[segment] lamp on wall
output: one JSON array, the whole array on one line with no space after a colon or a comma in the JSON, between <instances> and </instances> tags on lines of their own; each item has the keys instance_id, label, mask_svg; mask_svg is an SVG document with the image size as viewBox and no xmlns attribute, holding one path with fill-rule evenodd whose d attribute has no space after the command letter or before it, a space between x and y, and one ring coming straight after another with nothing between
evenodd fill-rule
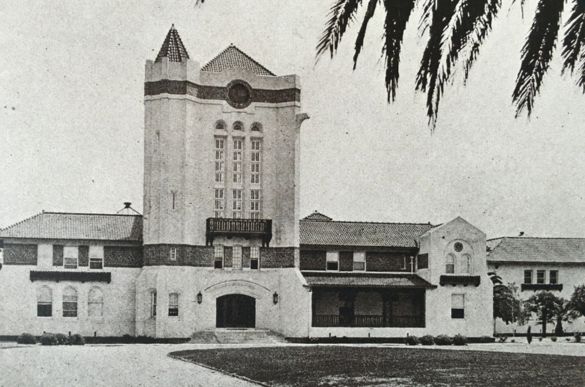
<instances>
[{"instance_id":1,"label":"lamp on wall","mask_svg":"<svg viewBox=\"0 0 585 387\"><path fill-rule=\"evenodd\" d=\"M275 305L278 304L279 300L279 296L277 292L274 292L273 297L273 302Z\"/></svg>"},{"instance_id":2,"label":"lamp on wall","mask_svg":"<svg viewBox=\"0 0 585 387\"><path fill-rule=\"evenodd\" d=\"M197 303L200 304L202 303L202 293L200 292L198 292L197 296L196 294Z\"/></svg>"}]
</instances>

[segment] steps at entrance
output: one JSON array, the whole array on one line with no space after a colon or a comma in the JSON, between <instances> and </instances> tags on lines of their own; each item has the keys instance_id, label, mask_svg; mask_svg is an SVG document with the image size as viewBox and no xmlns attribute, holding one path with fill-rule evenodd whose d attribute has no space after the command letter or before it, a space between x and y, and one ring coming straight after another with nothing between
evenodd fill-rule
<instances>
[{"instance_id":1,"label":"steps at entrance","mask_svg":"<svg viewBox=\"0 0 585 387\"><path fill-rule=\"evenodd\" d=\"M259 344L278 343L286 342L284 338L280 335L267 329L237 329L223 328L212 330L195 332L192 336L191 343L226 344L259 343Z\"/></svg>"}]
</instances>

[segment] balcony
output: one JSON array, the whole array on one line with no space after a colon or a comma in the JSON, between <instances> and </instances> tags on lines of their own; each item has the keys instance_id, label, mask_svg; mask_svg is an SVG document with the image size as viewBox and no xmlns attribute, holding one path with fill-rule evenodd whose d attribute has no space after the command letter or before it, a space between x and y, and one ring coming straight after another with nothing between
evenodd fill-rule
<instances>
[{"instance_id":1,"label":"balcony","mask_svg":"<svg viewBox=\"0 0 585 387\"><path fill-rule=\"evenodd\" d=\"M38 271L30 270L30 282L39 281L51 281L58 282L62 281L87 282L102 282L111 283L111 272L90 272L68 271Z\"/></svg>"},{"instance_id":2,"label":"balcony","mask_svg":"<svg viewBox=\"0 0 585 387\"><path fill-rule=\"evenodd\" d=\"M461 285L465 286L470 285L476 286L476 287L480 285L481 280L480 276L462 275L440 275L440 286L451 285Z\"/></svg>"},{"instance_id":3,"label":"balcony","mask_svg":"<svg viewBox=\"0 0 585 387\"><path fill-rule=\"evenodd\" d=\"M262 247L268 247L272 237L272 220L268 219L240 219L218 218L208 218L206 221L206 243L208 246L213 244L214 237L223 236L230 237L237 236L247 238L262 238Z\"/></svg>"},{"instance_id":4,"label":"balcony","mask_svg":"<svg viewBox=\"0 0 585 387\"><path fill-rule=\"evenodd\" d=\"M536 284L525 283L521 284L521 291L529 290L538 291L538 290L553 291L562 291L564 285L560 284Z\"/></svg>"}]
</instances>

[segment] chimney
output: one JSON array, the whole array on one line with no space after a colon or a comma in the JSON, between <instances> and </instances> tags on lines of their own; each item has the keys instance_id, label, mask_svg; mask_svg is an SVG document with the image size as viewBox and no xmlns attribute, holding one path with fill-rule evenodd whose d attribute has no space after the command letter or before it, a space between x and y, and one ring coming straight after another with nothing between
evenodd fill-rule
<instances>
[{"instance_id":1,"label":"chimney","mask_svg":"<svg viewBox=\"0 0 585 387\"><path fill-rule=\"evenodd\" d=\"M127 209L131 208L131 204L133 203L130 202L124 202L123 205L124 203L124 208Z\"/></svg>"}]
</instances>

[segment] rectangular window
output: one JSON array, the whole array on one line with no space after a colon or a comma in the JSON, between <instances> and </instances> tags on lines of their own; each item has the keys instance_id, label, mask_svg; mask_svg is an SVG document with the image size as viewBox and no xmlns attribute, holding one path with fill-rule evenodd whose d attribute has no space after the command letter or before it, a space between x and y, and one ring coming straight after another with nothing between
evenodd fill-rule
<instances>
[{"instance_id":1,"label":"rectangular window","mask_svg":"<svg viewBox=\"0 0 585 387\"><path fill-rule=\"evenodd\" d=\"M254 189L250 190L250 218L255 219L260 219L261 217L261 191L258 189Z\"/></svg>"},{"instance_id":2,"label":"rectangular window","mask_svg":"<svg viewBox=\"0 0 585 387\"><path fill-rule=\"evenodd\" d=\"M546 271L544 270L537 270L537 284L544 284L545 282L545 275Z\"/></svg>"},{"instance_id":3,"label":"rectangular window","mask_svg":"<svg viewBox=\"0 0 585 387\"><path fill-rule=\"evenodd\" d=\"M353 255L353 270L356 271L365 271L366 269L366 256L365 252L354 252Z\"/></svg>"},{"instance_id":4,"label":"rectangular window","mask_svg":"<svg viewBox=\"0 0 585 387\"><path fill-rule=\"evenodd\" d=\"M417 257L417 268L420 269L427 269L428 267L428 254L424 253L426 254L419 254Z\"/></svg>"},{"instance_id":5,"label":"rectangular window","mask_svg":"<svg viewBox=\"0 0 585 387\"><path fill-rule=\"evenodd\" d=\"M524 270L524 283L527 284L532 284L533 278L532 280L533 271L531 270Z\"/></svg>"},{"instance_id":6,"label":"rectangular window","mask_svg":"<svg viewBox=\"0 0 585 387\"><path fill-rule=\"evenodd\" d=\"M103 269L104 263L104 248L105 247L101 246L90 245L89 248L89 268L92 269Z\"/></svg>"},{"instance_id":7,"label":"rectangular window","mask_svg":"<svg viewBox=\"0 0 585 387\"><path fill-rule=\"evenodd\" d=\"M550 270L549 273L549 283L552 284L558 284L558 270Z\"/></svg>"},{"instance_id":8,"label":"rectangular window","mask_svg":"<svg viewBox=\"0 0 585 387\"><path fill-rule=\"evenodd\" d=\"M150 294L150 316L153 318L155 318L157 314L157 292L155 291L151 291Z\"/></svg>"},{"instance_id":9,"label":"rectangular window","mask_svg":"<svg viewBox=\"0 0 585 387\"><path fill-rule=\"evenodd\" d=\"M242 267L242 247L240 246L233 246L232 255L232 267L235 269L241 269Z\"/></svg>"},{"instance_id":10,"label":"rectangular window","mask_svg":"<svg viewBox=\"0 0 585 387\"><path fill-rule=\"evenodd\" d=\"M215 182L223 184L225 181L225 139L217 137L215 139Z\"/></svg>"},{"instance_id":11,"label":"rectangular window","mask_svg":"<svg viewBox=\"0 0 585 387\"><path fill-rule=\"evenodd\" d=\"M220 218L224 217L225 199L224 192L225 192L223 188L219 189L215 188L215 193L214 215L216 218Z\"/></svg>"},{"instance_id":12,"label":"rectangular window","mask_svg":"<svg viewBox=\"0 0 585 387\"><path fill-rule=\"evenodd\" d=\"M178 316L179 314L179 294L177 293L170 293L169 296L169 301L168 316Z\"/></svg>"},{"instance_id":13,"label":"rectangular window","mask_svg":"<svg viewBox=\"0 0 585 387\"><path fill-rule=\"evenodd\" d=\"M77 269L78 265L78 247L76 246L65 246L64 249L64 256L63 260L64 268L67 269Z\"/></svg>"},{"instance_id":14,"label":"rectangular window","mask_svg":"<svg viewBox=\"0 0 585 387\"><path fill-rule=\"evenodd\" d=\"M242 189L233 189L232 192L232 210L233 218L236 219L242 218Z\"/></svg>"},{"instance_id":15,"label":"rectangular window","mask_svg":"<svg viewBox=\"0 0 585 387\"><path fill-rule=\"evenodd\" d=\"M329 252L329 250L326 254L326 270L331 271L338 271L339 269L339 256L338 252Z\"/></svg>"},{"instance_id":16,"label":"rectangular window","mask_svg":"<svg viewBox=\"0 0 585 387\"><path fill-rule=\"evenodd\" d=\"M465 310L465 296L462 294L452 294L452 300L451 317L454 319L463 319L465 314L464 312Z\"/></svg>"},{"instance_id":17,"label":"rectangular window","mask_svg":"<svg viewBox=\"0 0 585 387\"><path fill-rule=\"evenodd\" d=\"M48 286L43 286L38 290L37 301L37 317L52 317L52 291Z\"/></svg>"},{"instance_id":18,"label":"rectangular window","mask_svg":"<svg viewBox=\"0 0 585 387\"><path fill-rule=\"evenodd\" d=\"M224 247L221 245L217 245L215 246L214 247L214 268L218 269L222 269L223 268L224 256Z\"/></svg>"},{"instance_id":19,"label":"rectangular window","mask_svg":"<svg viewBox=\"0 0 585 387\"><path fill-rule=\"evenodd\" d=\"M233 139L233 171L232 175L233 179L233 183L238 184L242 184L242 166L243 144L243 139L235 138L237 139Z\"/></svg>"},{"instance_id":20,"label":"rectangular window","mask_svg":"<svg viewBox=\"0 0 585 387\"><path fill-rule=\"evenodd\" d=\"M251 159L251 165L250 163L251 171L250 180L251 184L260 184L261 166L261 153L262 149L261 140L257 139L251 141L251 151L250 155Z\"/></svg>"},{"instance_id":21,"label":"rectangular window","mask_svg":"<svg viewBox=\"0 0 585 387\"><path fill-rule=\"evenodd\" d=\"M176 261L177 259L177 248L175 247L171 247L169 253L169 257L171 261Z\"/></svg>"},{"instance_id":22,"label":"rectangular window","mask_svg":"<svg viewBox=\"0 0 585 387\"><path fill-rule=\"evenodd\" d=\"M446 267L445 272L448 274L453 274L455 271L455 256L452 254L448 254L446 258Z\"/></svg>"},{"instance_id":23,"label":"rectangular window","mask_svg":"<svg viewBox=\"0 0 585 387\"><path fill-rule=\"evenodd\" d=\"M252 246L250 249L250 268L254 270L258 270L260 266L260 248L257 246Z\"/></svg>"}]
</instances>

